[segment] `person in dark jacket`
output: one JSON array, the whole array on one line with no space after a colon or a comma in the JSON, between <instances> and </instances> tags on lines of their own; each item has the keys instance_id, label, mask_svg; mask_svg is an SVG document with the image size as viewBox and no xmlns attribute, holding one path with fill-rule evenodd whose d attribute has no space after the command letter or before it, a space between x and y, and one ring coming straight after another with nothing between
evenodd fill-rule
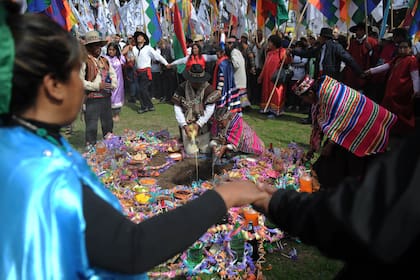
<instances>
[{"instance_id":1,"label":"person in dark jacket","mask_svg":"<svg viewBox=\"0 0 420 280\"><path fill-rule=\"evenodd\" d=\"M292 55L309 58L315 58L315 69L314 78L318 78L324 75L330 76L336 80L341 81L341 63L344 62L346 66L350 67L357 76L363 76L363 71L348 52L344 49L342 45L333 39L333 33L331 28L326 27L321 29L319 39L319 44L315 47L310 48L305 50L296 48L289 51ZM303 120L302 123L307 124L311 123L310 112L308 118Z\"/></svg>"},{"instance_id":2,"label":"person in dark jacket","mask_svg":"<svg viewBox=\"0 0 420 280\"><path fill-rule=\"evenodd\" d=\"M269 219L286 232L297 237L306 244L316 246L328 257L344 261L344 267L334 279L412 279L414 275L418 275L418 267L412 263L420 258L420 206L418 202L420 198L420 148L420 132L417 127L416 133L405 140L401 146L377 159L370 168L363 182L352 180L344 180L334 191L311 193L300 193L290 190L282 190L266 189L274 191L271 198L262 203L255 206L268 215Z\"/></svg>"}]
</instances>

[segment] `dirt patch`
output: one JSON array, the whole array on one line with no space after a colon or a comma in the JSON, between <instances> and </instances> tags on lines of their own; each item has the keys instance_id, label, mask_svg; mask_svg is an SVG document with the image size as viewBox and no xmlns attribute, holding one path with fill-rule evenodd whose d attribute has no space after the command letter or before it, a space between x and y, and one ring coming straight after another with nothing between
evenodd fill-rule
<instances>
[{"instance_id":1,"label":"dirt patch","mask_svg":"<svg viewBox=\"0 0 420 280\"><path fill-rule=\"evenodd\" d=\"M156 178L158 181L158 185L162 188L171 188L177 185L187 185L191 186L192 182L197 180L196 163L196 158L185 158L182 160L177 162L166 170L160 173L160 175ZM212 161L210 157L204 158L198 158L198 179L206 181L212 179ZM169 155L165 153L161 153L153 157L149 165L154 166L160 165L166 163L166 157ZM215 174L221 174L224 170L228 170L232 168L232 164L229 164L223 165L216 165L214 171Z\"/></svg>"}]
</instances>

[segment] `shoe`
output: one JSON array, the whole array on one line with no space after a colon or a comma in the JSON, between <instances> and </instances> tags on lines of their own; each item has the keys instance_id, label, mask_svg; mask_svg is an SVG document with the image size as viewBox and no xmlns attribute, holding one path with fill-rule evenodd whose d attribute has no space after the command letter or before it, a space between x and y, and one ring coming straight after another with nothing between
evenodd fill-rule
<instances>
[{"instance_id":1,"label":"shoe","mask_svg":"<svg viewBox=\"0 0 420 280\"><path fill-rule=\"evenodd\" d=\"M134 98L129 98L128 101L128 103L136 103L136 99Z\"/></svg>"},{"instance_id":2,"label":"shoe","mask_svg":"<svg viewBox=\"0 0 420 280\"><path fill-rule=\"evenodd\" d=\"M137 113L140 114L146 113L148 110L147 108L143 109L142 108L138 109Z\"/></svg>"},{"instance_id":3,"label":"shoe","mask_svg":"<svg viewBox=\"0 0 420 280\"><path fill-rule=\"evenodd\" d=\"M267 114L268 112L269 111L264 111L264 109L260 109L259 112L261 114Z\"/></svg>"},{"instance_id":4,"label":"shoe","mask_svg":"<svg viewBox=\"0 0 420 280\"><path fill-rule=\"evenodd\" d=\"M302 124L310 124L313 122L308 118L304 118L306 119L301 119L300 122Z\"/></svg>"},{"instance_id":5,"label":"shoe","mask_svg":"<svg viewBox=\"0 0 420 280\"><path fill-rule=\"evenodd\" d=\"M299 112L300 111L300 107L298 106L296 106L295 109L296 112Z\"/></svg>"},{"instance_id":6,"label":"shoe","mask_svg":"<svg viewBox=\"0 0 420 280\"><path fill-rule=\"evenodd\" d=\"M151 107L146 110L148 111L155 111L155 108L153 107Z\"/></svg>"},{"instance_id":7,"label":"shoe","mask_svg":"<svg viewBox=\"0 0 420 280\"><path fill-rule=\"evenodd\" d=\"M269 119L275 119L276 118L275 114L268 114L267 117Z\"/></svg>"}]
</instances>

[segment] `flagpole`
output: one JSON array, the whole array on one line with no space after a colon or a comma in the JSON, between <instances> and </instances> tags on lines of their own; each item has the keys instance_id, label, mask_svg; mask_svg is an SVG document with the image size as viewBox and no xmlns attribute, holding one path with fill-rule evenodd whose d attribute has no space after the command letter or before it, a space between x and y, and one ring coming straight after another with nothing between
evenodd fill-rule
<instances>
[{"instance_id":1,"label":"flagpole","mask_svg":"<svg viewBox=\"0 0 420 280\"><path fill-rule=\"evenodd\" d=\"M368 37L368 15L367 6L368 8L367 4L367 0L364 0L365 17L365 30L366 37L367 39ZM366 43L367 41L367 40L366 38Z\"/></svg>"},{"instance_id":2,"label":"flagpole","mask_svg":"<svg viewBox=\"0 0 420 280\"><path fill-rule=\"evenodd\" d=\"M278 81L280 77L280 73L284 66L285 60L286 59L283 59L281 64L277 73L276 80L275 80L273 88L270 94L269 98L263 111L263 112L267 112L267 109L270 103L277 85ZM303 16L305 13L309 3L309 1L306 1L306 2L301 14L300 14L299 18L295 32L295 36L292 36L292 39L291 37L288 47L289 50L295 38L297 35L297 33L300 28L301 23L303 19Z\"/></svg>"},{"instance_id":3,"label":"flagpole","mask_svg":"<svg viewBox=\"0 0 420 280\"><path fill-rule=\"evenodd\" d=\"M232 36L231 35L231 33L233 22L233 18L231 13L230 15L229 25L228 32L228 37Z\"/></svg>"},{"instance_id":4,"label":"flagpole","mask_svg":"<svg viewBox=\"0 0 420 280\"><path fill-rule=\"evenodd\" d=\"M391 0L390 4L391 6L391 27L390 31L392 31L394 28L394 22L393 7L393 0Z\"/></svg>"},{"instance_id":5,"label":"flagpole","mask_svg":"<svg viewBox=\"0 0 420 280\"><path fill-rule=\"evenodd\" d=\"M145 22L145 18L144 18L145 16L143 4L143 1L140 1L139 4L140 4L140 8L142 15L142 28L144 33L146 34Z\"/></svg>"}]
</instances>

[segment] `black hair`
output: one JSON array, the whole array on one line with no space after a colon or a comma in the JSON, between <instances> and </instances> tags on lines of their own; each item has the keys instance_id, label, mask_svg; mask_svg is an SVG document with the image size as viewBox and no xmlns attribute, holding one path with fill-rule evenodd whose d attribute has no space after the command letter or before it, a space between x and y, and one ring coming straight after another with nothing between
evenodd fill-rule
<instances>
[{"instance_id":1,"label":"black hair","mask_svg":"<svg viewBox=\"0 0 420 280\"><path fill-rule=\"evenodd\" d=\"M21 15L17 14L9 13L7 21L13 36L15 47L15 57L12 84L12 94L10 106L10 114L18 114L25 111L34 104L37 97L37 92L45 76L49 74L59 81L66 82L70 79L71 73L74 68L81 66L85 55L80 44L77 39L50 18L42 14L25 14Z\"/></svg>"},{"instance_id":2,"label":"black hair","mask_svg":"<svg viewBox=\"0 0 420 280\"><path fill-rule=\"evenodd\" d=\"M277 35L271 35L268 39L269 42L273 42L272 43L276 48L280 48L282 45L282 39Z\"/></svg>"},{"instance_id":3,"label":"black hair","mask_svg":"<svg viewBox=\"0 0 420 280\"><path fill-rule=\"evenodd\" d=\"M113 47L116 51L116 55L120 60L121 54L120 47L118 43L114 42L110 42L107 47L107 54L108 56L108 51L110 47Z\"/></svg>"},{"instance_id":4,"label":"black hair","mask_svg":"<svg viewBox=\"0 0 420 280\"><path fill-rule=\"evenodd\" d=\"M399 44L403 43L407 43L410 48L412 47L412 41L407 37L403 39L399 42Z\"/></svg>"}]
</instances>

